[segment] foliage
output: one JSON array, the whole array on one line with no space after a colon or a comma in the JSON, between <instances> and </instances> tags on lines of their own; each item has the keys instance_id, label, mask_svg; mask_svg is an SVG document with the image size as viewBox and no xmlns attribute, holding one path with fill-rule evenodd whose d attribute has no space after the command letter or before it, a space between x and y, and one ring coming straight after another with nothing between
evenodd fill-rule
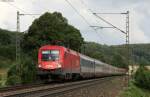
<instances>
[{"instance_id":1,"label":"foliage","mask_svg":"<svg viewBox=\"0 0 150 97\"><path fill-rule=\"evenodd\" d=\"M13 75L9 77L8 78L6 82L7 85L16 85L21 83L21 78L20 77L16 75Z\"/></svg>"},{"instance_id":2,"label":"foliage","mask_svg":"<svg viewBox=\"0 0 150 97\"><path fill-rule=\"evenodd\" d=\"M134 77L136 85L143 88L148 89L150 90L150 71L145 68L143 66L139 68L135 74Z\"/></svg>"},{"instance_id":3,"label":"foliage","mask_svg":"<svg viewBox=\"0 0 150 97\"><path fill-rule=\"evenodd\" d=\"M8 72L7 77L8 78L6 83L9 85L12 85L20 83L20 84L27 83L31 83L35 81L36 79L36 73L37 75L36 70L37 72L36 66L30 58L25 58L23 62L22 60L21 63L16 65L16 64L12 66ZM12 81L15 79L16 77L16 81Z\"/></svg>"},{"instance_id":4,"label":"foliage","mask_svg":"<svg viewBox=\"0 0 150 97\"><path fill-rule=\"evenodd\" d=\"M0 45L7 45L11 43L11 33L10 35L9 31L0 29Z\"/></svg>"},{"instance_id":5,"label":"foliage","mask_svg":"<svg viewBox=\"0 0 150 97\"><path fill-rule=\"evenodd\" d=\"M1 69L0 70L0 87L4 87L5 85L5 84L7 77L7 69L3 68Z\"/></svg>"},{"instance_id":6,"label":"foliage","mask_svg":"<svg viewBox=\"0 0 150 97\"><path fill-rule=\"evenodd\" d=\"M46 12L46 13L41 16L33 22L28 31L29 32L24 35L23 43L22 47L23 47L25 52L29 52L30 50L30 55L36 55L37 53L38 48L42 46L43 45L49 44L54 45L63 45L77 51L79 50L82 43L83 43L83 39L81 35L79 30L72 26L68 24L68 23L67 19L62 16L62 14L57 12L51 13ZM32 56L33 58L37 58L37 56Z\"/></svg>"},{"instance_id":7,"label":"foliage","mask_svg":"<svg viewBox=\"0 0 150 97\"><path fill-rule=\"evenodd\" d=\"M21 71L21 75L22 83L30 83L35 82L36 78L37 71L36 64L32 61L29 59L25 61L24 61L22 65L23 65Z\"/></svg>"},{"instance_id":8,"label":"foliage","mask_svg":"<svg viewBox=\"0 0 150 97\"><path fill-rule=\"evenodd\" d=\"M150 95L149 91L142 89L138 87L134 84L132 83L134 82L130 82L129 87L127 87L123 92L122 91L118 97L150 97Z\"/></svg>"}]
</instances>

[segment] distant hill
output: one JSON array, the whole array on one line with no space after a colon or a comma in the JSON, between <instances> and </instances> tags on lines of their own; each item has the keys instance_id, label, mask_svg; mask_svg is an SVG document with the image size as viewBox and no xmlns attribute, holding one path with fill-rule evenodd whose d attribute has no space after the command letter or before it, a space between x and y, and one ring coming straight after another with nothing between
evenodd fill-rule
<instances>
[{"instance_id":1,"label":"distant hill","mask_svg":"<svg viewBox=\"0 0 150 97\"><path fill-rule=\"evenodd\" d=\"M89 56L100 60L109 64L111 64L115 66L122 67L127 67L127 58L126 60L127 52L127 48L126 50L125 45L118 45L114 46L102 45L97 43L91 42L85 42L85 43L82 47L81 53L83 53ZM0 29L0 68L7 68L12 65L15 61L15 53L16 49L15 48L15 43L16 37L15 39L16 32ZM130 47L130 55L131 53L130 62L132 64L149 65L150 65L150 44L131 44ZM22 33L18 33L16 34L23 35Z\"/></svg>"},{"instance_id":2,"label":"distant hill","mask_svg":"<svg viewBox=\"0 0 150 97\"><path fill-rule=\"evenodd\" d=\"M126 56L127 58L127 50L125 46L126 45L117 45L113 46L103 45L97 43L91 42L86 42L83 48L82 49L82 54L83 52L87 55L100 60L109 64L111 64L115 66L122 67L127 67L127 61L128 63ZM130 64L145 65L150 65L150 44L130 44ZM84 49L85 47L85 51Z\"/></svg>"}]
</instances>

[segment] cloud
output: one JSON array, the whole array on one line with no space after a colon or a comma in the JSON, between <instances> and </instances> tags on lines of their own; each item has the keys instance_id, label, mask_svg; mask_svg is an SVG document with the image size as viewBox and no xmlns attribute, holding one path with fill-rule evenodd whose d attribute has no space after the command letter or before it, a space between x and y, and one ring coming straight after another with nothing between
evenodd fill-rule
<instances>
[{"instance_id":1,"label":"cloud","mask_svg":"<svg viewBox=\"0 0 150 97\"><path fill-rule=\"evenodd\" d=\"M125 43L125 37L123 34L116 30L112 29L108 29L98 30L97 34L92 28L89 27L89 26L68 4L65 0L14 0L16 1L9 4L8 3L0 2L0 9L1 13L0 18L0 27L5 29L12 30L16 30L16 14L17 10L18 10L22 13L38 13L42 14L47 11L52 12L57 11L62 13L64 17L68 19L69 24L73 25L80 30L82 34L86 41L93 41L101 43L110 44L121 44ZM150 8L149 3L150 5L150 0L83 0L85 4L80 0L68 0L79 12L82 16L84 16L87 21L92 25L105 26L109 26L109 25L100 20L93 15L91 13L88 9L91 8L95 12L126 12L128 9L130 12L130 37L131 43L149 43L150 41L149 26L150 22L149 18L150 16L150 12L148 9ZM115 15L100 15L104 18L121 29L125 30L125 16ZM21 16L20 19L20 25L21 31L24 31L28 29L28 28L32 23L34 19L40 17L38 16ZM20 8L21 10L18 9L14 7L15 6L16 6ZM13 3L14 6L9 5Z\"/></svg>"}]
</instances>

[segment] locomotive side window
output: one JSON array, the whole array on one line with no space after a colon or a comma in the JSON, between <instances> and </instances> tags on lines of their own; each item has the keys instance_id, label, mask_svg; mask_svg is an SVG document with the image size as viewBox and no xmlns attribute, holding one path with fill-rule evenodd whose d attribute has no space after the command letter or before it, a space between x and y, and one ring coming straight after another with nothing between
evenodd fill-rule
<instances>
[{"instance_id":1,"label":"locomotive side window","mask_svg":"<svg viewBox=\"0 0 150 97\"><path fill-rule=\"evenodd\" d=\"M57 50L43 50L42 53L42 61L54 61L59 59L59 51Z\"/></svg>"}]
</instances>

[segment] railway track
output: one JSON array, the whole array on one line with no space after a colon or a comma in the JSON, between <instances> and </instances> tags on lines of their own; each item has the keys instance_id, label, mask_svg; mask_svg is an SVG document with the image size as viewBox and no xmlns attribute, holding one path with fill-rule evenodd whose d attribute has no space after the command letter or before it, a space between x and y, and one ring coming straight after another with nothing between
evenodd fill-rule
<instances>
[{"instance_id":1,"label":"railway track","mask_svg":"<svg viewBox=\"0 0 150 97\"><path fill-rule=\"evenodd\" d=\"M38 87L45 84L40 83L37 83L35 84L31 84L19 85L11 86L0 88L0 94L4 92L14 91L24 89L26 88L27 90L27 88Z\"/></svg>"},{"instance_id":2,"label":"railway track","mask_svg":"<svg viewBox=\"0 0 150 97\"><path fill-rule=\"evenodd\" d=\"M28 88L30 87L25 88L27 87L20 89L16 89L15 91L15 89L11 91L12 90L6 91L4 92L3 90L2 94L0 91L0 97L53 97L55 95L59 95L65 93L70 92L76 89L90 86L96 84L111 80L114 77L107 77L103 78L94 79L79 81L66 83L52 84L35 86Z\"/></svg>"}]
</instances>

